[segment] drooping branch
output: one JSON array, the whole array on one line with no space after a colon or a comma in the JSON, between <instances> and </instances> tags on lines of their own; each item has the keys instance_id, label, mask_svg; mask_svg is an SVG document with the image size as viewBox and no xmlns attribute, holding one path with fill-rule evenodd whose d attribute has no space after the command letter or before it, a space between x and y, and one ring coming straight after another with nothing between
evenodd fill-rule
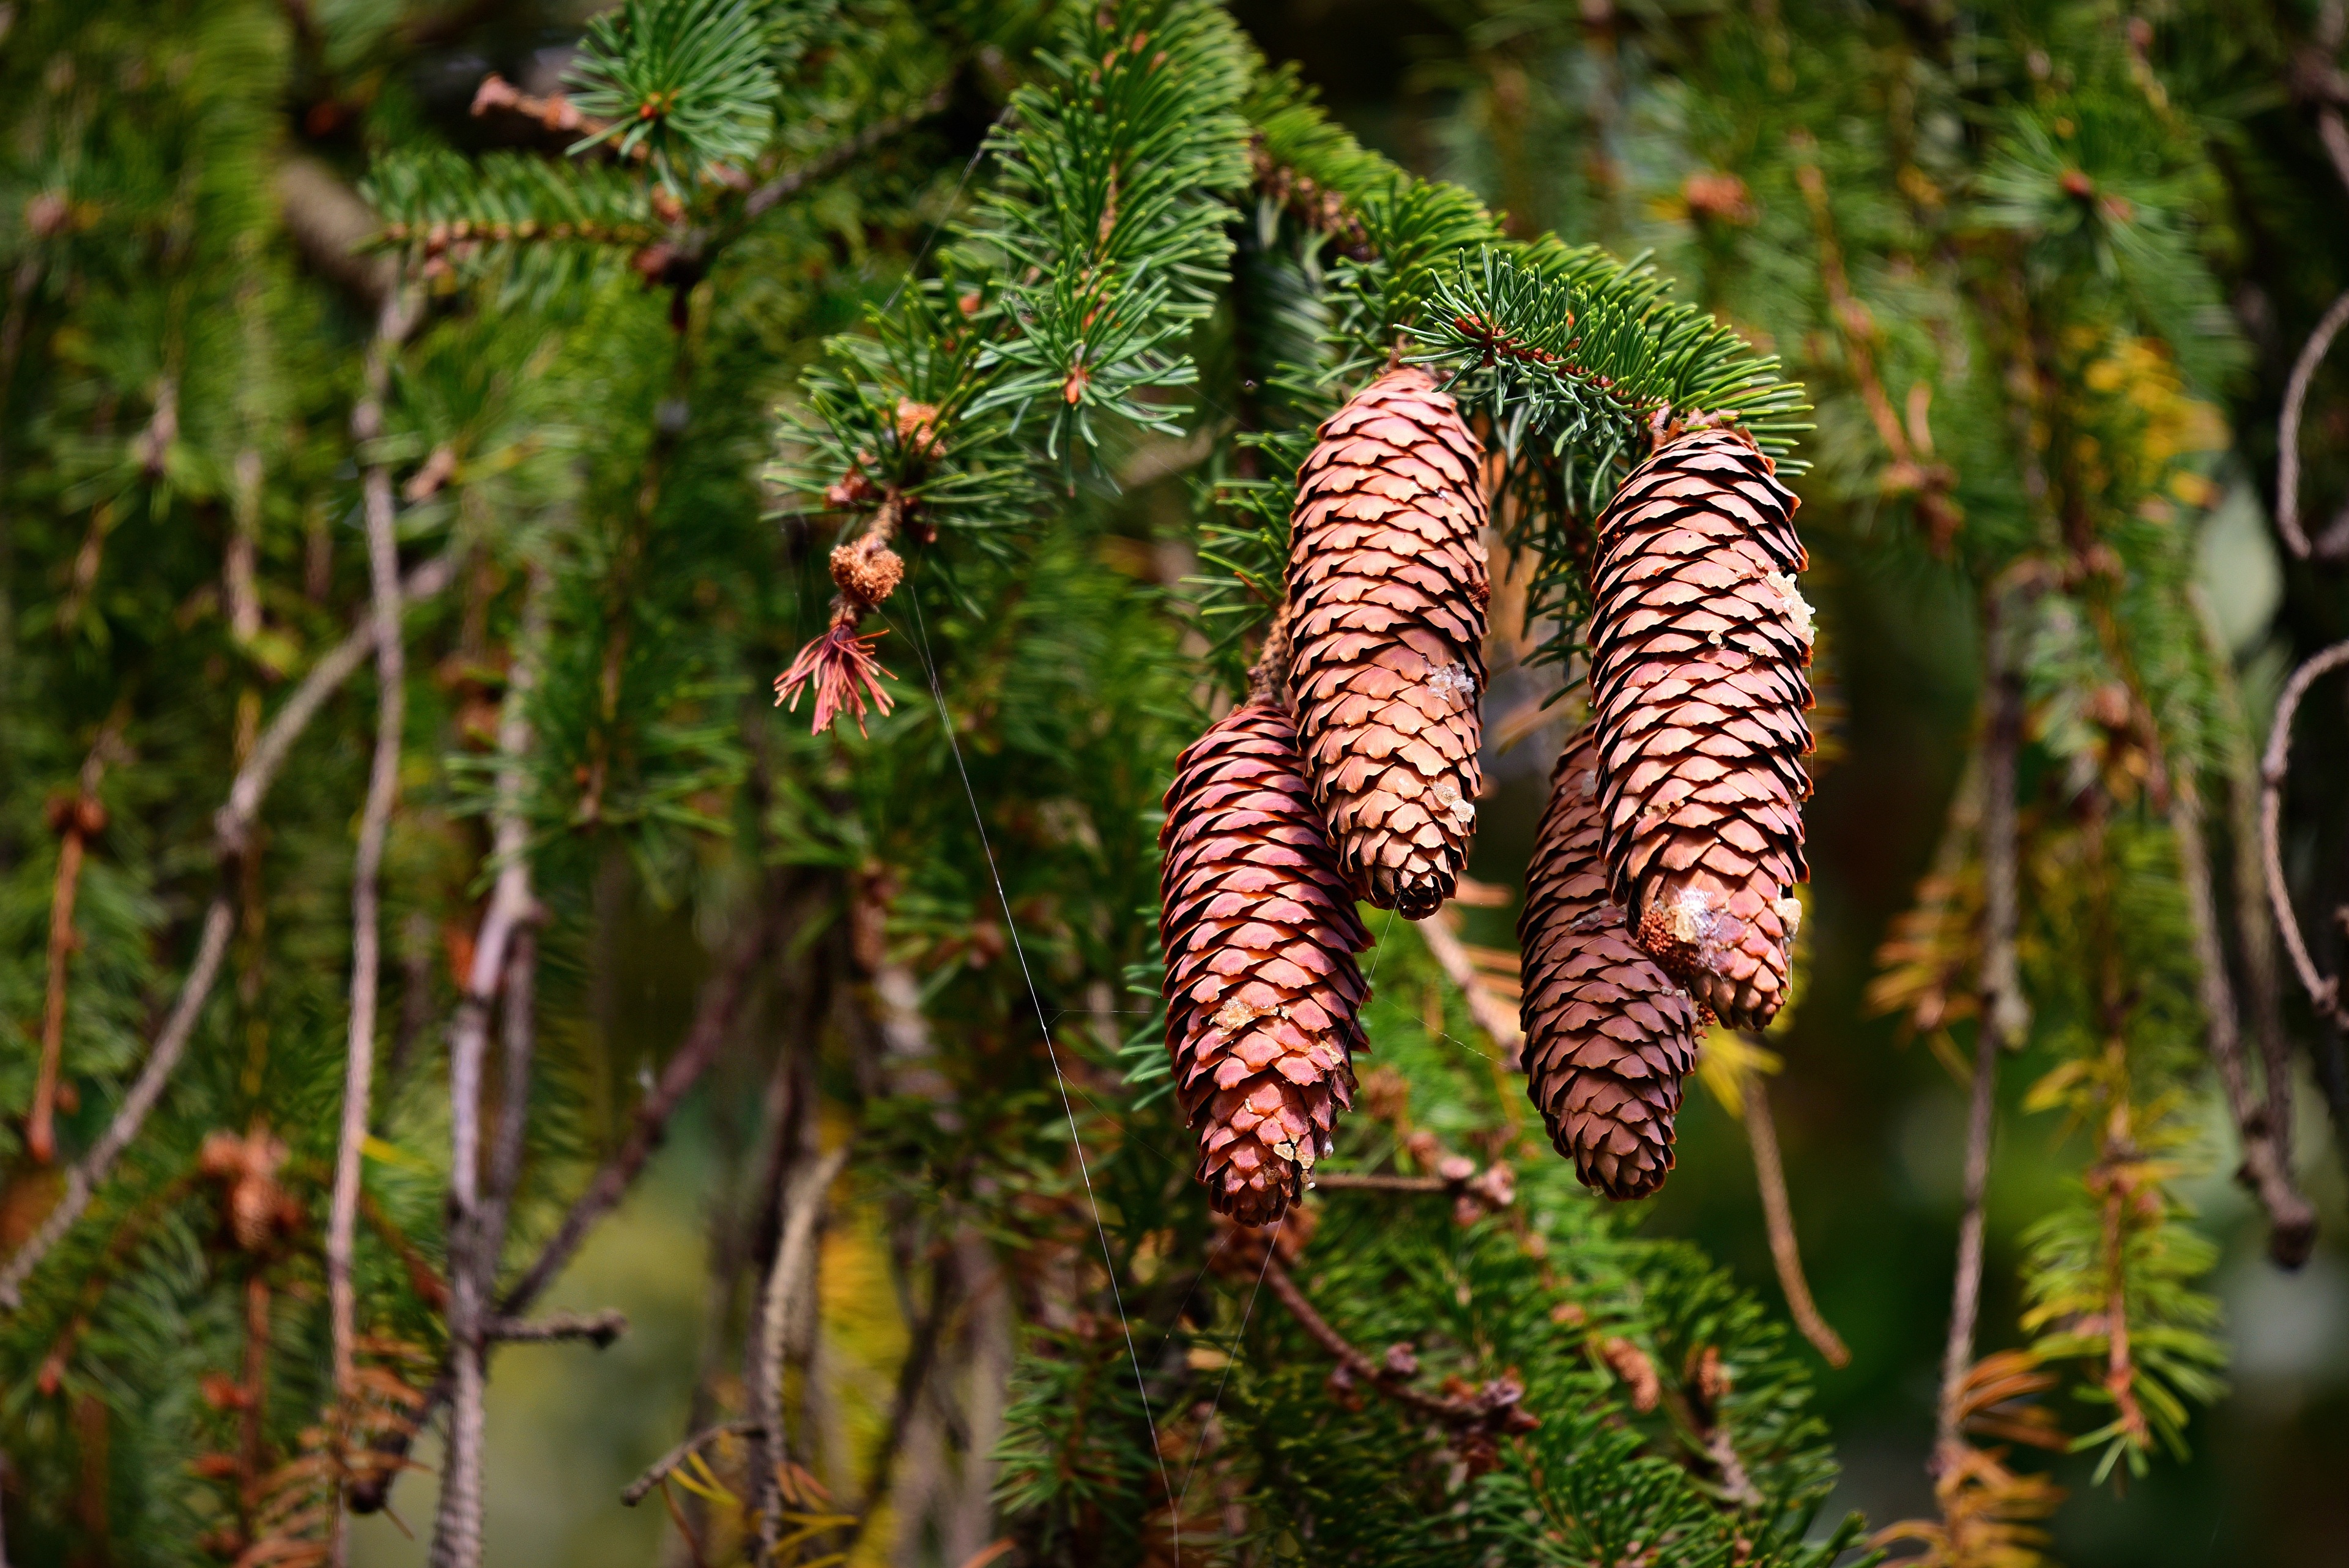
<instances>
[{"instance_id":1,"label":"drooping branch","mask_svg":"<svg viewBox=\"0 0 2349 1568\"><path fill-rule=\"evenodd\" d=\"M1849 1364L1849 1350L1816 1309L1803 1267L1775 1130L1762 1073L1751 1070L1743 1073L1744 1124L1753 1151L1773 1259L1790 1313L1798 1329L1831 1366L1840 1368Z\"/></svg>"},{"instance_id":2,"label":"drooping branch","mask_svg":"<svg viewBox=\"0 0 2349 1568\"><path fill-rule=\"evenodd\" d=\"M482 1457L485 1435L486 1318L503 1238L504 1204L518 1173L527 1104L534 956L527 928L535 912L527 849L525 762L533 743L530 707L546 632L546 575L535 567L530 575L522 639L501 708L498 741L500 764L492 834L492 859L499 870L473 945L471 965L450 1031L450 1349L454 1393L431 1560L434 1568L478 1568L482 1550ZM502 978L508 981L506 1010L507 1060L487 1200L481 1191L480 1110L490 1016Z\"/></svg>"},{"instance_id":3,"label":"drooping branch","mask_svg":"<svg viewBox=\"0 0 2349 1568\"><path fill-rule=\"evenodd\" d=\"M0 1309L18 1309L23 1283L75 1222L160 1099L188 1044L220 971L235 921L229 894L222 891L207 907L195 959L155 1045L110 1126L68 1175L62 1194L41 1225L0 1270ZM260 809L296 740L326 701L368 656L377 638L372 614L313 668L267 726L234 780L214 822L218 856L224 867L248 850ZM402 606L423 602L443 591L454 576L455 558L445 554L415 571L400 587Z\"/></svg>"},{"instance_id":4,"label":"drooping branch","mask_svg":"<svg viewBox=\"0 0 2349 1568\"><path fill-rule=\"evenodd\" d=\"M2349 545L2349 537L2336 538L2343 532L2338 524L2313 547L2300 515L2301 461L2299 440L2308 390L2315 372L2340 332L2349 322L2349 292L2344 292L2326 311L2302 350L2291 372L2280 417L2276 525L2285 544L2294 556L2306 561L2315 552L2331 557ZM2349 182L2349 170L2344 170L2344 182Z\"/></svg>"},{"instance_id":5,"label":"drooping branch","mask_svg":"<svg viewBox=\"0 0 2349 1568\"><path fill-rule=\"evenodd\" d=\"M2266 1210L2271 1228L2270 1254L2278 1266L2294 1270L2306 1262L2315 1239L2317 1220L2313 1207L2294 1185L2288 1159L2278 1146L2266 1097L2254 1096L2245 1064L2234 992L2226 964L2197 787L2189 772L2169 778L2169 821L2177 845L2191 929L2209 1054L2217 1069L2243 1147L2240 1179Z\"/></svg>"},{"instance_id":6,"label":"drooping branch","mask_svg":"<svg viewBox=\"0 0 2349 1568\"><path fill-rule=\"evenodd\" d=\"M2020 1044L2028 1027L2027 1003L2021 992L2017 947L2019 919L2019 857L2016 788L2025 698L2016 647L2022 628L2008 624L2030 600L2026 587L1995 588L1984 603L1984 641L1988 658L1982 776L1982 829L1984 898L1976 1055L1970 1096L1964 1168L1964 1211L1961 1221L1951 1312L1943 1361L1933 1462L1937 1472L1957 1462L1962 1444L1962 1411L1978 1316L1983 1258L1984 1210L2000 1052Z\"/></svg>"},{"instance_id":7,"label":"drooping branch","mask_svg":"<svg viewBox=\"0 0 2349 1568\"><path fill-rule=\"evenodd\" d=\"M372 1085L380 954L379 872L398 785L405 689L395 501L388 465L378 461L367 465L362 482L378 684L378 720L373 759L354 862L352 902L353 948L342 1115L325 1250L333 1382L338 1399L357 1392L354 1354L356 1303L352 1272L362 1158ZM361 449L380 437L393 357L421 315L417 297L397 289L382 308L366 367L366 389L351 416L351 438ZM345 1542L337 1514L329 1559L339 1565Z\"/></svg>"},{"instance_id":8,"label":"drooping branch","mask_svg":"<svg viewBox=\"0 0 2349 1568\"><path fill-rule=\"evenodd\" d=\"M754 1414L766 1437L770 1457L754 1479L761 1563L773 1559L783 1524L776 1479L782 1431L781 1379L786 1328L793 1304L793 1291L802 1273L811 1271L817 1226L825 1208L830 1189L846 1165L853 1145L846 1142L792 1176L775 1257L762 1291L756 1330L763 1375L750 1393Z\"/></svg>"},{"instance_id":9,"label":"drooping branch","mask_svg":"<svg viewBox=\"0 0 2349 1568\"><path fill-rule=\"evenodd\" d=\"M2282 791L2288 774L2292 721L2312 683L2328 672L2349 664L2349 640L2323 649L2302 664L2289 679L2280 697L2261 763L2261 852L2271 905L2275 922L2302 983L2318 1014L2336 1025L2349 1028L2349 1012L2339 996L2337 978L2323 976L2315 967L2292 906L2281 856Z\"/></svg>"}]
</instances>

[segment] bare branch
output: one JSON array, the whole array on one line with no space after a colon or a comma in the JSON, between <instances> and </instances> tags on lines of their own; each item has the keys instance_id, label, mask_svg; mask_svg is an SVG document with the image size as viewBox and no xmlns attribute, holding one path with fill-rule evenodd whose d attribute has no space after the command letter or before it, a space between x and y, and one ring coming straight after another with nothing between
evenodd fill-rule
<instances>
[{"instance_id":1,"label":"bare branch","mask_svg":"<svg viewBox=\"0 0 2349 1568\"><path fill-rule=\"evenodd\" d=\"M697 1451L710 1443L727 1436L764 1436L764 1428L755 1420L739 1419L719 1423L692 1434L666 1453L621 1492L621 1501L627 1507L636 1507L650 1491Z\"/></svg>"},{"instance_id":2,"label":"bare branch","mask_svg":"<svg viewBox=\"0 0 2349 1568\"><path fill-rule=\"evenodd\" d=\"M1983 1256L1984 1208L2000 1051L2020 1044L2028 1026L2027 1004L2021 992L2016 942L2019 919L2017 760L2022 737L2024 693L2014 646L2021 630L2005 623L2031 600L2028 585L1994 589L1984 604L1984 641L1988 658L1982 780L1982 822L1984 902L1977 1051L1970 1099L1964 1171L1965 1209L1961 1222L1951 1311L1938 1408L1934 1468L1951 1464L1961 1445L1961 1408L1978 1317Z\"/></svg>"},{"instance_id":3,"label":"bare branch","mask_svg":"<svg viewBox=\"0 0 2349 1568\"><path fill-rule=\"evenodd\" d=\"M548 1343L585 1340L599 1349L605 1348L629 1331L629 1321L624 1313L613 1308L592 1314L552 1313L532 1319L501 1318L489 1321L481 1331L485 1340L505 1343Z\"/></svg>"},{"instance_id":4,"label":"bare branch","mask_svg":"<svg viewBox=\"0 0 2349 1568\"><path fill-rule=\"evenodd\" d=\"M2304 561L2312 556L2312 547L2300 517L2301 463L2299 440L2307 394L2314 374L2344 326L2349 324L2349 292L2344 292L2326 311L2299 355L2289 379L2280 418L2276 525L2292 556ZM2349 184L2349 135L2344 135L2341 157L2344 184ZM2336 130L2340 128L2340 115L2333 113L2330 120Z\"/></svg>"},{"instance_id":5,"label":"bare branch","mask_svg":"<svg viewBox=\"0 0 2349 1568\"><path fill-rule=\"evenodd\" d=\"M2278 1266L2294 1270L2306 1262L2315 1239L2317 1220L2313 1208L2294 1185L2288 1162L2273 1138L2266 1099L2254 1097L2245 1066L2235 999L2226 965L2197 788L2190 772L2170 778L2170 824L2177 844L2190 922L2209 1051L2239 1131L2243 1158L2239 1178L2266 1210L2271 1226L2270 1254Z\"/></svg>"},{"instance_id":6,"label":"bare branch","mask_svg":"<svg viewBox=\"0 0 2349 1568\"><path fill-rule=\"evenodd\" d=\"M771 1449L779 1450L781 1435L781 1383L785 1330L792 1305L792 1291L800 1274L812 1266L816 1228L832 1185L845 1166L853 1146L845 1142L802 1172L792 1172L781 1236L764 1289L757 1327L763 1376L750 1392L752 1407ZM775 1479L776 1467L772 1457L755 1478L761 1563L774 1557L782 1524Z\"/></svg>"},{"instance_id":7,"label":"bare branch","mask_svg":"<svg viewBox=\"0 0 2349 1568\"><path fill-rule=\"evenodd\" d=\"M2280 697L2261 763L2261 850L2271 911L2297 973L2318 1015L2340 1026L2349 1026L2349 1013L2339 998L2337 980L2323 976L2314 965L2292 904L2281 857L2282 793L2288 773L2292 721L2310 686L2325 673L2349 664L2349 640L2323 649L2302 664L2289 679Z\"/></svg>"},{"instance_id":8,"label":"bare branch","mask_svg":"<svg viewBox=\"0 0 2349 1568\"><path fill-rule=\"evenodd\" d=\"M1749 1070L1743 1075L1744 1090L1744 1123L1754 1158L1771 1250L1784 1295L1797 1328L1832 1367L1841 1368L1850 1363L1849 1350L1818 1312L1803 1269L1775 1130L1762 1073Z\"/></svg>"},{"instance_id":9,"label":"bare branch","mask_svg":"<svg viewBox=\"0 0 2349 1568\"><path fill-rule=\"evenodd\" d=\"M119 1110L98 1142L67 1175L65 1189L41 1226L0 1271L0 1304L12 1311L21 1306L21 1286L39 1262L76 1221L123 1149L130 1143L155 1106L186 1047L221 967L234 922L229 898L223 894L216 896L207 909L195 960L168 1022Z\"/></svg>"},{"instance_id":10,"label":"bare branch","mask_svg":"<svg viewBox=\"0 0 2349 1568\"><path fill-rule=\"evenodd\" d=\"M378 681L378 722L373 760L354 863L352 966L343 1106L325 1252L330 1324L331 1366L336 1397L347 1400L356 1391L354 1352L356 1302L352 1275L363 1144L366 1138L372 1083L380 952L378 877L393 807L398 796L405 689L395 503L388 467L380 462L368 465L362 481ZM379 437L393 356L421 314L415 297L397 290L383 306L367 363L365 391L351 413L351 437L361 448ZM341 1563L345 1542L337 1512L329 1561Z\"/></svg>"},{"instance_id":11,"label":"bare branch","mask_svg":"<svg viewBox=\"0 0 2349 1568\"><path fill-rule=\"evenodd\" d=\"M522 641L500 709L498 786L492 846L498 874L474 942L466 984L450 1028L451 1175L449 1205L450 1304L448 1317L453 1391L451 1418L431 1557L432 1568L479 1568L482 1548L482 1464L485 1433L487 1309L502 1246L505 1204L519 1169L527 1102L535 951L526 929L535 912L527 851L525 760L533 744L529 709L546 629L545 573L534 568L530 576ZM480 1107L490 1013L501 979L508 979L506 1074L490 1197L481 1195Z\"/></svg>"}]
</instances>

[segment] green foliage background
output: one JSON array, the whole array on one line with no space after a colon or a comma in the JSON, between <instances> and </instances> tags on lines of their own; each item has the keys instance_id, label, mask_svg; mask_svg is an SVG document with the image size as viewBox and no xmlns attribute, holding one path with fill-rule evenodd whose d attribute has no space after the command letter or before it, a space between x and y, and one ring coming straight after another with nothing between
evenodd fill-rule
<instances>
[{"instance_id":1,"label":"green foliage background","mask_svg":"<svg viewBox=\"0 0 2349 1568\"><path fill-rule=\"evenodd\" d=\"M351 843L375 721L369 674L332 698L269 801L257 850L225 864L211 816L269 714L366 612L363 476L388 474L410 568L446 556L454 586L407 618L408 719L386 877L388 971L361 1317L419 1386L446 1345L429 1282L450 1155L442 1034L495 866L488 822L502 766L519 796L536 900L539 1055L505 1265L511 1282L624 1137L630 1112L747 950L758 962L723 1048L647 1179L557 1288L559 1304L624 1305L638 1332L596 1363L574 1345L502 1352L491 1402L490 1562L684 1560L616 1487L692 1427L750 1407L738 1366L771 1254L779 1178L817 1146L855 1140L783 1382L791 1460L864 1516L860 1538L812 1526L783 1561L1814 1563L1922 1515L1982 876L1976 720L1982 604L2028 583L2023 766L2026 1049L2003 1069L1984 1349L2031 1345L2061 1381L2047 1397L2078 1451L2028 1460L2079 1494L2054 1523L2068 1563L2318 1560L2346 1548L2339 1038L2285 994L2239 896L2255 742L2284 670L2349 628L2338 563L2282 566L2269 540L2276 410L2292 357L2349 269L2339 190L2296 97L2322 17L2190 1L2132 11L2107 1L1112 6L640 0L593 17L557 8L119 1L0 9L0 1247L14 1248L57 1184L16 1135L34 1094L59 842L47 820L96 748L107 816L78 886L61 1128L69 1158L106 1126L183 973L215 890L240 917L187 1062L88 1214L0 1320L0 1518L14 1562L233 1563L321 1537L255 1500L322 1490L299 1466L331 1406L318 1251L342 1085ZM1413 1346L1425 1385L1521 1377L1542 1424L1485 1467L1466 1444L1328 1383L1324 1352L1244 1269L1212 1269L1154 1018L1155 809L1174 753L1237 688L1285 547L1288 479L1315 422L1397 348L1455 375L1496 436L1525 624L1492 699L1537 705L1575 657L1588 526L1661 406L1733 410L1793 474L1823 613L1806 994L1774 1082L1805 1253L1854 1363L1829 1372L1783 1325L1737 1123L1693 1091L1661 1199L1611 1212L1572 1183L1461 997L1407 926L1378 919L1371 1025L1387 1106L1340 1142L1347 1168L1423 1172L1437 1148L1514 1164L1516 1203L1455 1215L1451 1199L1332 1190L1294 1273L1338 1329L1373 1354ZM2261 1272L2260 1226L2222 1179L2235 1136L2205 1059L2176 820L2158 776L2199 786L2252 1034L2291 1042L2302 1167L2328 1229L2289 1279ZM870 628L896 710L823 737L765 690L824 626L828 551L891 495L908 580ZM2349 886L2338 695L2313 703L2289 797L2288 866L2304 911ZM199 1168L207 1136L265 1128L286 1142L277 1179L299 1217L267 1248L239 1239ZM1559 729L1537 710L1497 759L1474 872L1514 888ZM349 434L386 286L422 301L420 328L392 349L382 431ZM714 1449L704 1495L679 1507L713 1552L739 1553L746 1455ZM2311 403L2317 515L2338 504L2349 397L2328 372ZM2119 1288L2145 1428L2113 1426L2102 1303ZM493 68L534 100L566 89L577 125L536 109L468 111ZM357 1527L367 1562L413 1560L383 1521ZM526 660L524 754L498 754ZM1471 940L1506 941L1507 909L1468 911Z\"/></svg>"}]
</instances>

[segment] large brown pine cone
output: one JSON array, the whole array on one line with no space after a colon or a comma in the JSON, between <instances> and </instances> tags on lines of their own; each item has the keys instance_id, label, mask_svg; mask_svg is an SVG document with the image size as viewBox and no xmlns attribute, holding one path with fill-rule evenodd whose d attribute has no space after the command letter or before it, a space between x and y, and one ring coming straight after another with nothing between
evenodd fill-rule
<instances>
[{"instance_id":1,"label":"large brown pine cone","mask_svg":"<svg viewBox=\"0 0 2349 1568\"><path fill-rule=\"evenodd\" d=\"M1523 961L1522 1025L1528 1092L1560 1153L1572 1159L1580 1180L1619 1200L1642 1197L1659 1189L1673 1164L1673 1121L1682 1099L1682 1080L1694 1064L1697 1009L1688 995L1630 939L1622 909L1609 899L1602 855L1595 727L1586 723L1570 740L1556 766L1549 800L1538 827L1518 934Z\"/></svg>"},{"instance_id":2,"label":"large brown pine cone","mask_svg":"<svg viewBox=\"0 0 2349 1568\"><path fill-rule=\"evenodd\" d=\"M1366 989L1353 955L1370 945L1304 777L1292 722L1277 706L1251 701L1213 727L1182 754L1165 804L1161 933L1166 966L1167 1038L1176 1092L1202 1150L1198 1179L1210 1188L1214 1207L1247 1225L1268 1224L1300 1195L1312 1165L1329 1152L1335 1113L1351 1105L1353 1052L1368 1048L1357 1017Z\"/></svg>"},{"instance_id":3,"label":"large brown pine cone","mask_svg":"<svg viewBox=\"0 0 2349 1568\"><path fill-rule=\"evenodd\" d=\"M1486 677L1482 654L1489 588L1483 535L1488 508L1480 478L1481 447L1427 372L1405 368L1380 377L1322 426L1318 445L1300 470L1288 564L1290 678L1308 774L1346 872L1371 902L1416 919L1433 912L1453 892L1473 834L1481 780L1479 701Z\"/></svg>"},{"instance_id":4,"label":"large brown pine cone","mask_svg":"<svg viewBox=\"0 0 2349 1568\"><path fill-rule=\"evenodd\" d=\"M1810 611L1793 581L1807 562L1791 521L1797 499L1775 478L1773 464L1741 431L1713 429L1670 438L1630 476L1599 520L1590 645L1609 890L1626 909L1638 940L1731 1027L1761 1028L1776 1013L1787 992L1792 945L1801 913L1792 885L1807 879L1800 803L1808 796Z\"/></svg>"}]
</instances>

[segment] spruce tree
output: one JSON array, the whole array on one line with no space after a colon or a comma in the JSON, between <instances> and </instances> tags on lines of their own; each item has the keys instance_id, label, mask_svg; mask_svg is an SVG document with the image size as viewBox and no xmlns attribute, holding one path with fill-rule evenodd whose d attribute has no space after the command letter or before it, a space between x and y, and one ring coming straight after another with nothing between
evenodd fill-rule
<instances>
[{"instance_id":1,"label":"spruce tree","mask_svg":"<svg viewBox=\"0 0 2349 1568\"><path fill-rule=\"evenodd\" d=\"M2304 874L2342 829L2302 671L2267 744L2230 651L2213 644L2190 573L2195 523L2281 430L2290 453L2311 373L2272 376L2337 283L2322 248L2254 255L2252 223L2296 220L2341 148L2339 10L2258 27L2186 4L2158 26L2085 0L1854 13L1785 0L1732 16L1537 4L1480 11L1449 104L1452 181L1363 147L1208 0L1009 6L628 0L582 26L567 12L201 0L0 8L0 1540L16 1563L340 1563L349 1518L395 1502L411 1449L442 1435L432 1561L474 1568L482 1554L483 1386L519 1338L605 1343L626 1326L539 1298L653 1158L689 1096L740 1102L710 1196L709 1341L690 1427L624 1500L668 1505L692 1561L1827 1564L1868 1537L1821 1514L1836 1473L1807 1354L1771 1307L1688 1244L1646 1234L1548 1147L1522 1069L1556 1011L1514 1008L1500 939L1521 895L1462 875L1489 649L1528 675L1536 701L1605 704L1619 619L1654 607L1608 575L1610 501L1692 435L1802 497L1806 537L1940 576L1978 607L1982 718L1941 863L1877 992L1970 1075L1969 1253L1961 1246L1941 1401L1936 1519L1878 1538L1946 1564L2029 1562L2054 1487L2006 1446L2072 1444L2120 1475L2178 1450L2224 1357L2203 1287L2211 1251L2177 1191L2217 1095L2288 1265L2306 1257L2314 1214L2292 1182L2290 1040L2314 1055L2337 1123L2348 1107L2332 883ZM2033 1227L2019 1323L1977 1324L1983 1155L2004 1051L2081 1129L2074 1197ZM854 1330L821 1306L828 1228L880 1238L903 1321L878 1438L836 1452L826 1341ZM1784 688L1757 712L1782 789L1704 829L1793 897L1810 613L1789 585L1751 603ZM636 1081L616 1081L615 947L641 900L703 950L691 1008ZM1199 905L1209 869L1262 849L1318 846L1296 913ZM2285 532L2298 565L2292 635L2340 636L2339 528ZM1413 468L1447 528L1421 560L1347 511ZM1626 929L1704 1002L1702 967L1641 923L1631 817L1601 821ZM1697 1064L1769 1139L1754 1040L1715 1026ZM1374 383L1442 414L1344 480ZM1688 773L1705 737L1611 753L1602 710L1600 799L1642 799L1640 758ZM1713 1003L1732 1023L1800 1005L1795 916L1769 954L1772 1001ZM1621 633L1684 680L1694 618ZM1226 779L1279 795L1216 818L1184 815ZM2313 1017L2273 1006L2280 938ZM1218 1151L1263 1147L1265 1183L1232 1180ZM1250 965L1272 1002L1195 987ZM2255 287L2282 350L2229 314ZM1539 161L1528 141L1570 133L1582 159ZM1803 1330L1843 1353L1787 1273Z\"/></svg>"}]
</instances>

